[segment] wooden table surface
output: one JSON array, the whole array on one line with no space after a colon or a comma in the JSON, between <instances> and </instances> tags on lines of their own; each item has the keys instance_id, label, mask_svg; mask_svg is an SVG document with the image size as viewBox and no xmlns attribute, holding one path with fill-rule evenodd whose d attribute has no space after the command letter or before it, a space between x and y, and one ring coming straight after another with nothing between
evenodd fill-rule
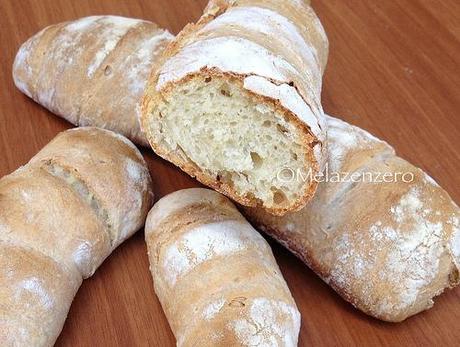
<instances>
[{"instance_id":1,"label":"wooden table surface","mask_svg":"<svg viewBox=\"0 0 460 347\"><path fill-rule=\"evenodd\" d=\"M460 95L460 0L313 0L313 5L322 21L330 40L330 57L323 90L323 104L326 111L362 127L393 144L400 155L427 171L449 192L455 201L460 202ZM149 19L177 34L187 22L197 20L207 0L0 0L0 154L0 176L6 175L25 163L58 133L71 126L22 95L14 86L11 76L12 61L20 44L40 29L50 24L96 14L113 14ZM92 279L85 281L76 297L57 346L174 346L175 341L153 289L142 231L108 258ZM460 289L450 291L438 298L433 309L399 324L388 324L369 318L344 301L299 261L273 242L273 249L302 314L302 327L299 346L332 346L452 346L460 344ZM146 150L145 154L155 181L156 198L179 189L198 185L195 181Z\"/></svg>"}]
</instances>

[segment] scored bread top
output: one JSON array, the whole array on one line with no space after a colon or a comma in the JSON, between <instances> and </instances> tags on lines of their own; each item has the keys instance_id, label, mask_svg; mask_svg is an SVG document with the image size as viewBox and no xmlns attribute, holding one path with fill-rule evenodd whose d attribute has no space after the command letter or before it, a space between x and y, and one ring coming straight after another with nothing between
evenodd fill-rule
<instances>
[{"instance_id":1,"label":"scored bread top","mask_svg":"<svg viewBox=\"0 0 460 347\"><path fill-rule=\"evenodd\" d=\"M459 283L460 247L460 210L445 191L430 177L422 171L398 157L389 145L377 139L365 131L329 116L329 181L321 183L314 200L301 211L279 218L273 218L262 210L248 209L244 213L259 226L286 246L304 261L341 295L365 313L386 321L401 321L433 305L433 298L445 289ZM384 173L390 174L385 179L392 182L382 182ZM351 180L353 173L357 179Z\"/></svg>"},{"instance_id":2,"label":"scored bread top","mask_svg":"<svg viewBox=\"0 0 460 347\"><path fill-rule=\"evenodd\" d=\"M18 245L35 249L55 260L70 272L86 278L92 275L103 259L100 255L109 253L111 249L110 236L107 231L106 223L92 210L88 208L87 202L83 200L81 194L76 194L72 186L63 180L52 175L48 166L28 166L0 180L0 210L4 211L0 217L0 223L6 230L1 231L0 239ZM65 229L66 237L61 236Z\"/></svg>"},{"instance_id":3,"label":"scored bread top","mask_svg":"<svg viewBox=\"0 0 460 347\"><path fill-rule=\"evenodd\" d=\"M240 346L259 345L296 346L300 327L300 315L273 256L269 245L250 225L227 198L213 191L202 189L188 189L176 192L161 199L150 212L146 224L146 239L155 289L176 338L178 346Z\"/></svg>"},{"instance_id":4,"label":"scored bread top","mask_svg":"<svg viewBox=\"0 0 460 347\"><path fill-rule=\"evenodd\" d=\"M143 20L114 16L92 16L49 26L27 40L19 49L13 67L13 75L16 86L24 93L51 111L78 126L96 126L115 131L142 145L149 144L140 130L138 119L139 103L152 66L167 44L174 37L168 32L158 28L156 24Z\"/></svg>"},{"instance_id":5,"label":"scored bread top","mask_svg":"<svg viewBox=\"0 0 460 347\"><path fill-rule=\"evenodd\" d=\"M110 131L94 128L79 128L62 132L30 160L28 164L0 180L0 205L5 212L0 217L0 224L4 229L0 236L1 240L26 247L32 247L52 258L71 272L79 273L84 278L90 277L105 258L114 249L142 226L153 199L151 178L145 162L137 148L124 137Z\"/></svg>"},{"instance_id":6,"label":"scored bread top","mask_svg":"<svg viewBox=\"0 0 460 347\"><path fill-rule=\"evenodd\" d=\"M83 181L91 193L98 201L101 209L105 210L107 221L111 229L114 247L119 245L143 225L144 221L142 216L146 215L153 201L151 177L144 159L139 151L131 142L121 135L103 129L83 127L69 130L60 134L54 139L33 158L30 163L44 163L61 168L63 172L56 171L57 176L66 176L67 172L78 181Z\"/></svg>"}]
</instances>

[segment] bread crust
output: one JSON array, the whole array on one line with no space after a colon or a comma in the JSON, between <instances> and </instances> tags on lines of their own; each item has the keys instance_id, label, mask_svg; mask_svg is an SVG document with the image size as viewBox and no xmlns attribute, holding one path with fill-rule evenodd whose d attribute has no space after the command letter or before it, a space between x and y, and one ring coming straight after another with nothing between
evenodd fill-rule
<instances>
[{"instance_id":1,"label":"bread crust","mask_svg":"<svg viewBox=\"0 0 460 347\"><path fill-rule=\"evenodd\" d=\"M0 179L0 210L4 211L0 216L0 308L0 345L5 346L52 346L61 330L73 299L83 279L90 277L111 252L122 242L142 226L153 200L151 179L144 160L135 146L122 136L106 130L94 128L78 128L61 133L24 166L13 173Z\"/></svg>"},{"instance_id":2,"label":"bread crust","mask_svg":"<svg viewBox=\"0 0 460 347\"><path fill-rule=\"evenodd\" d=\"M206 189L188 189L173 193L159 201L149 214L146 225L146 238L152 275L155 289L176 338L178 346L237 346L269 343L281 346L296 346L300 325L300 315L267 243L247 222L228 199L217 193Z\"/></svg>"},{"instance_id":3,"label":"bread crust","mask_svg":"<svg viewBox=\"0 0 460 347\"><path fill-rule=\"evenodd\" d=\"M72 171L72 176L86 183L89 189L108 213L109 223L113 229L113 246L116 247L132 234L132 230L137 230L142 227L149 209L153 202L152 182L146 162L137 148L123 136L107 130L89 127L84 127L69 130L60 134L47 146L31 159L31 163L43 164L50 162Z\"/></svg>"},{"instance_id":4,"label":"bread crust","mask_svg":"<svg viewBox=\"0 0 460 347\"><path fill-rule=\"evenodd\" d=\"M270 216L261 210L244 208L244 213L254 224L284 245L303 261L340 295L364 313L385 321L398 322L433 306L433 298L447 289L459 284L460 246L460 210L443 189L427 175L402 159L398 158L391 147L363 130L329 117L330 170L347 173L358 173L369 172L410 173L414 176L412 182L372 183L363 180L358 182L334 182L320 183L317 194L313 202L301 211L278 218Z\"/></svg>"},{"instance_id":5,"label":"bread crust","mask_svg":"<svg viewBox=\"0 0 460 347\"><path fill-rule=\"evenodd\" d=\"M154 151L166 160L170 161L201 182L217 190L243 205L264 208L271 214L281 216L289 212L298 211L313 197L317 187L316 183L307 184L301 197L294 201L290 201L286 204L269 206L255 197L239 195L236 189L218 180L190 161L184 160L172 152L162 148L158 138L149 130L149 122L154 116L152 110L170 95L177 85L182 85L197 77L220 77L238 85L241 90L256 102L271 105L282 115L289 124L293 124L300 134L305 150L305 156L310 165L314 176L324 167L326 146L325 141L326 123L322 121L323 115L320 102L321 75L326 63L328 46L326 37L319 21L307 25L310 31L298 23L289 21L293 18L306 18L306 15L294 15L294 9L299 10L303 13L315 14L307 4L297 7L290 2L284 7L271 1L211 1L203 15L196 24L189 24L181 32L166 48L163 55L156 63L149 80L142 104L142 127L147 136ZM259 76L255 73L241 73L233 71L227 71L215 66L205 66L177 78L171 79L160 85L159 81L162 70L166 63L173 58L185 48L192 44L216 35L216 30L207 30L206 26L231 9L240 8L251 8L268 9L282 13L287 17L290 25L296 25L305 40L311 40L315 37L314 45L321 51L321 58L312 66L304 65L303 67L318 74L318 78L311 82L314 86L307 85L300 74L290 74L289 84L312 111L316 118L314 127L320 130L313 131L313 125L307 123L297 114L283 104L281 99L275 99L269 96L245 88L244 82L247 77ZM287 84L287 82L264 76L264 79L274 85ZM260 42L261 38L254 32L249 31L244 35ZM266 47L270 51L279 51L279 45L275 46L265 40ZM298 67L299 57L291 55L285 60L289 63L296 61ZM244 30L243 26L237 37L244 37L240 33ZM322 34L316 34L310 34L316 30ZM221 32L225 32L224 25ZM233 27L229 26L228 31Z\"/></svg>"}]
</instances>

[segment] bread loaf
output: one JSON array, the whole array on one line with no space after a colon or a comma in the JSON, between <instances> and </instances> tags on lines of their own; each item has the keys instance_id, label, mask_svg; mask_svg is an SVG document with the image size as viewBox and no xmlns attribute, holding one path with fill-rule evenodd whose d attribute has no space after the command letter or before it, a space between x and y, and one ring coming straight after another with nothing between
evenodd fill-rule
<instances>
[{"instance_id":1,"label":"bread loaf","mask_svg":"<svg viewBox=\"0 0 460 347\"><path fill-rule=\"evenodd\" d=\"M155 152L205 184L227 195L243 205L260 207L275 215L281 215L302 208L313 195L317 186L315 182L281 182L275 173L285 166L319 172L325 162L324 147L326 124L320 102L321 81L327 58L328 42L320 22L307 2L292 0L212 0L197 24L186 27L168 47L157 62L143 101L142 126Z\"/></svg>"},{"instance_id":2,"label":"bread loaf","mask_svg":"<svg viewBox=\"0 0 460 347\"><path fill-rule=\"evenodd\" d=\"M146 239L155 289L176 338L178 346L292 346L296 346L300 327L300 314L278 267L268 244L241 215L230 201L218 193L204 189L189 189L176 192L160 200L149 213L146 225Z\"/></svg>"},{"instance_id":3,"label":"bread loaf","mask_svg":"<svg viewBox=\"0 0 460 347\"><path fill-rule=\"evenodd\" d=\"M121 133L140 145L148 145L146 138L141 132L138 121L139 102L142 97L147 79L154 62L172 37L167 31L160 29L153 23L147 21L113 16L93 16L49 26L32 37L22 45L17 54L13 68L13 75L16 86L27 95L51 111L78 126L97 126Z\"/></svg>"},{"instance_id":4,"label":"bread loaf","mask_svg":"<svg viewBox=\"0 0 460 347\"><path fill-rule=\"evenodd\" d=\"M31 160L28 164L0 180L0 346L52 346L61 331L71 303L83 279L90 277L104 260L116 247L141 227L152 203L151 180L145 162L137 149L124 137L105 130L93 128L82 128L61 133Z\"/></svg>"},{"instance_id":5,"label":"bread loaf","mask_svg":"<svg viewBox=\"0 0 460 347\"><path fill-rule=\"evenodd\" d=\"M442 293L445 289L459 284L460 251L460 210L445 191L428 175L397 156L391 147L363 130L331 117L328 121L329 131L328 135L329 155L328 176L318 178L329 181L320 184L315 200L301 211L278 218L273 217L262 210L248 209L244 212L255 224L282 243L306 263L342 296L365 313L386 321L399 322L432 306L434 297Z\"/></svg>"}]
</instances>

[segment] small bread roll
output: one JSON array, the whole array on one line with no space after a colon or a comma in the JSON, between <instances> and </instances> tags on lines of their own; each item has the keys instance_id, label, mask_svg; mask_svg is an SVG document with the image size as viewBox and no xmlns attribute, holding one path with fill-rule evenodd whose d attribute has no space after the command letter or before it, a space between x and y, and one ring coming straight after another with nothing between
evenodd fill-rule
<instances>
[{"instance_id":1,"label":"small bread roll","mask_svg":"<svg viewBox=\"0 0 460 347\"><path fill-rule=\"evenodd\" d=\"M177 341L177 346L296 346L300 327L300 315L267 242L250 225L227 198L215 192L204 189L190 189L176 192L160 200L149 213L146 225L146 239L155 289Z\"/></svg>"},{"instance_id":2,"label":"small bread roll","mask_svg":"<svg viewBox=\"0 0 460 347\"><path fill-rule=\"evenodd\" d=\"M81 128L61 133L38 153L28 164L0 180L0 346L52 346L59 335L73 299L83 279L90 277L104 260L113 250L142 226L153 200L151 180L145 161L135 146L122 136L109 131L93 128Z\"/></svg>"}]
</instances>

